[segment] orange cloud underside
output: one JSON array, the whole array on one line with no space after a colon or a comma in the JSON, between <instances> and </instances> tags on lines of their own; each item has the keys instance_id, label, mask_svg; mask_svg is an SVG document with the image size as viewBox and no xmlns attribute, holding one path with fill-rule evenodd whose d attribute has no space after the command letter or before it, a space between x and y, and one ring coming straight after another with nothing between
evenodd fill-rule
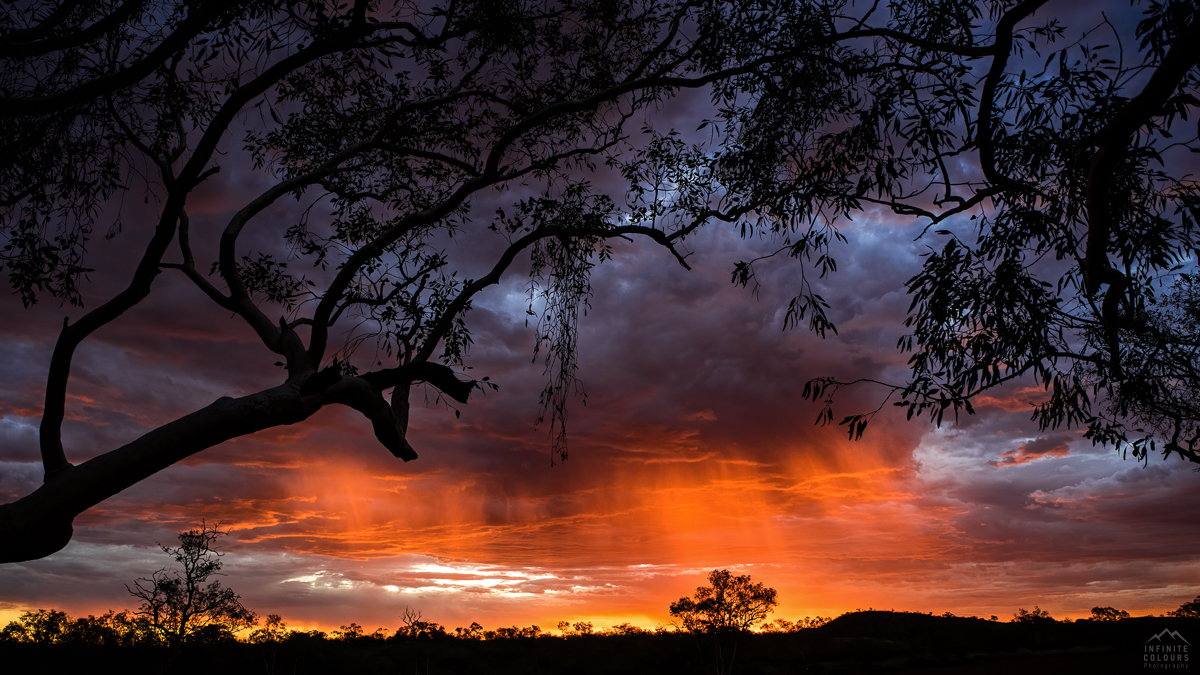
<instances>
[{"instance_id":1,"label":"orange cloud underside","mask_svg":"<svg viewBox=\"0 0 1200 675\"><path fill-rule=\"evenodd\" d=\"M555 617L652 625L667 622L666 605L698 584L709 568L734 566L781 591L780 616L828 614L880 602L877 589L862 589L858 573L847 577L847 561L870 566L873 579L886 576L894 560L906 567L933 563L946 554L945 530L953 508L917 509L902 483L906 473L886 460L887 434L835 455L820 451L818 442L802 440L773 454L779 460L770 462L731 450L705 447L688 431L647 430L637 447L624 447L614 460L603 447L578 448L561 467L532 466L530 482L499 485L482 474L443 463L418 474L403 464L362 460L363 453L325 444L318 434L257 439L260 446L287 445L291 450L288 464L240 458L236 465L261 476L255 497L154 507L183 526L203 516L235 530L241 546L258 551L283 551L322 560L357 561L382 594L391 586L420 593L486 591L497 598L512 590L503 621L547 624ZM455 580L454 566L479 564L551 577L528 595L504 583L493 585L475 568L466 575L475 581ZM430 574L393 561L416 555L451 565L429 583ZM332 593L338 586L326 571L297 577ZM436 616L437 597L424 609L431 619L449 622L473 619ZM324 619L326 627L366 618ZM404 604L422 605L420 598L404 596ZM831 443L832 435L814 431L813 435Z\"/></svg>"},{"instance_id":2,"label":"orange cloud underside","mask_svg":"<svg viewBox=\"0 0 1200 675\"><path fill-rule=\"evenodd\" d=\"M175 532L204 519L231 529L228 580L260 613L281 613L292 625L333 629L348 622L393 628L406 605L451 627L477 621L487 626L591 620L599 627L627 621L647 627L669 622L667 605L703 582L708 570L726 566L780 590L778 616L792 619L871 607L1008 617L1019 606L1051 608L1057 615L1084 615L1095 604L1159 612L1175 606L1160 590L1125 597L1128 572L1072 545L1064 556L1037 541L1068 543L1090 536L1102 551L1111 550L1091 495L1072 490L1025 490L1029 522L1015 525L985 504L947 489L965 465L1010 482L1010 476L1070 457L1071 435L1016 439L961 466L919 448L954 440L954 434L921 438L918 426L884 422L859 443L847 443L839 430L794 423L795 434L723 436L706 426L722 422L717 414L689 415L677 424L604 424L579 434L568 461L551 470L544 438L508 432L501 424L469 422L420 437L421 461L402 464L382 451L349 413L323 412L304 425L274 430L216 447L147 481L144 493L117 496L76 520L82 530L138 520ZM1077 536L1052 523L1037 531L1040 515L1072 511L1077 515L1060 520L1097 524ZM448 428L430 422L435 412L421 409L413 417L429 431ZM1179 567L1174 578L1200 584L1195 573Z\"/></svg>"}]
</instances>

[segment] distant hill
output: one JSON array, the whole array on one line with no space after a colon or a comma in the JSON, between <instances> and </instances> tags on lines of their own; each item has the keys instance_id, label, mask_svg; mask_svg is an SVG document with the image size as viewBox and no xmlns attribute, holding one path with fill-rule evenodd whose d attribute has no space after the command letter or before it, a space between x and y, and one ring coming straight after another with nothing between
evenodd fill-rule
<instances>
[{"instance_id":1,"label":"distant hill","mask_svg":"<svg viewBox=\"0 0 1200 675\"><path fill-rule=\"evenodd\" d=\"M1170 656L1189 657L1191 644L1200 645L1200 620L1163 617L1137 617L1113 621L1080 620L1071 623L1046 620L1024 623L991 621L966 617L947 617L905 612L867 611L843 615L822 627L804 632L802 643L812 654L811 672L851 672L859 667L907 673L1012 673L1016 672L1043 673L1082 672L1090 673L1187 672L1200 673L1200 666ZM1188 651L1147 651L1147 647L1176 646ZM1145 664L1174 665L1169 668L1149 667ZM1155 640L1165 629L1169 634Z\"/></svg>"}]
</instances>

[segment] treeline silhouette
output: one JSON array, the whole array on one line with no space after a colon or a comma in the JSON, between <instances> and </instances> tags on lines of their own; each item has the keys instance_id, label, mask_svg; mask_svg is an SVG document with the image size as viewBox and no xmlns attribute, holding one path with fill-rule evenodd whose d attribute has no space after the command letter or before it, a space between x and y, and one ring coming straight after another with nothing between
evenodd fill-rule
<instances>
[{"instance_id":1,"label":"treeline silhouette","mask_svg":"<svg viewBox=\"0 0 1200 675\"><path fill-rule=\"evenodd\" d=\"M290 629L279 615L271 615L255 629L238 635L217 626L198 632L181 645L176 656L143 620L127 611L77 618L58 610L28 611L0 631L0 658L9 672L84 670L89 673L316 673L397 673L469 675L476 673L679 673L713 672L713 660L702 635L668 625L649 630L626 623L597 629L589 622L560 622L554 632L536 626L485 628L476 622L450 630L408 608L398 629L369 632L355 622L332 631ZM1031 669L1035 672L1119 672L1140 667L1145 642L1166 629L1193 641L1200 636L1199 598L1166 617L1135 617L1109 607L1094 608L1092 619L1056 620L1043 610L1018 610L1009 621L886 610L856 610L832 619L775 620L758 631L740 631L736 664L724 671L737 673L882 671L920 672L931 667L940 673L970 672L986 666Z\"/></svg>"},{"instance_id":2,"label":"treeline silhouette","mask_svg":"<svg viewBox=\"0 0 1200 675\"><path fill-rule=\"evenodd\" d=\"M267 644L298 640L336 641L357 643L455 639L473 641L554 638L560 639L672 634L689 632L678 627L661 625L650 629L624 623L597 629L592 622L558 622L556 631L545 630L537 625L500 627L487 629L477 622L450 630L436 622L423 620L420 613L407 609L401 624L395 631L381 627L369 633L361 625L353 622L330 631L290 629L280 615L270 614L261 627L238 634L219 624L210 625L189 638L188 643L207 644L238 642L249 644ZM146 618L137 616L129 610L75 618L60 610L40 609L26 612L0 630L0 644L79 645L112 646L165 646L165 642ZM778 619L760 628L759 632L767 634L790 633L823 625L832 619L818 616L793 621Z\"/></svg>"},{"instance_id":3,"label":"treeline silhouette","mask_svg":"<svg viewBox=\"0 0 1200 675\"><path fill-rule=\"evenodd\" d=\"M625 623L598 629L591 621L560 621L548 632L537 625L484 628L478 621L450 630L406 605L395 631L380 627L371 633L354 621L333 631L290 629L280 614L270 614L264 619L241 604L240 596L210 578L222 569L215 541L225 533L205 523L179 535L179 547L160 547L176 562L127 588L141 603L138 609L74 618L59 609L27 611L0 631L0 660L9 672L85 670L89 673L320 673L396 673L469 675L475 673L716 673L833 672L963 666L972 669L988 663L1045 672L1086 670L1109 673L1113 664L1133 667L1137 658L1186 658L1186 645L1200 636L1200 598L1183 604L1168 617L1136 617L1113 607L1093 607L1089 619L1057 620L1039 607L1018 609L1009 621L987 618L857 609L833 619L823 616L766 620L777 604L776 590L724 569L712 570L705 586L669 605L673 624L649 629ZM1148 652L1144 646L1153 640L1160 651Z\"/></svg>"}]
</instances>

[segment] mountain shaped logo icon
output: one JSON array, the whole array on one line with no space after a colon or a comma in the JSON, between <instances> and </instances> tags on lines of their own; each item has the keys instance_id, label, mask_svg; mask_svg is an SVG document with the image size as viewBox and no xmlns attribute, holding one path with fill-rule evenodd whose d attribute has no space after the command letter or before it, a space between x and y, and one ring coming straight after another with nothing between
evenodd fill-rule
<instances>
[{"instance_id":1,"label":"mountain shaped logo icon","mask_svg":"<svg viewBox=\"0 0 1200 675\"><path fill-rule=\"evenodd\" d=\"M1154 635L1146 641L1148 643L1154 640L1162 641L1163 636L1168 636L1177 640L1181 640L1186 644L1190 644L1181 634L1176 631L1168 629L1163 629L1160 633Z\"/></svg>"}]
</instances>

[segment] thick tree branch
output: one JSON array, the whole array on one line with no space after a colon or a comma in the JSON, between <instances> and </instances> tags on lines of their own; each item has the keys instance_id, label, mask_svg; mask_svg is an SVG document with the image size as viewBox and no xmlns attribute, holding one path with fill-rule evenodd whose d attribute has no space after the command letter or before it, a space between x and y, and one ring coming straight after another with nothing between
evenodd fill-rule
<instances>
[{"instance_id":1,"label":"thick tree branch","mask_svg":"<svg viewBox=\"0 0 1200 675\"><path fill-rule=\"evenodd\" d=\"M231 302L235 306L235 310L256 332L267 347L277 353L282 353L279 341L281 334L279 327L268 318L254 303L237 269L236 246L238 236L249 220L271 205L282 196L311 185L320 183L337 170L342 163L377 146L377 141L372 139L345 149L331 157L314 170L281 182L268 189L233 216L223 232L219 243L219 270L229 288Z\"/></svg>"},{"instance_id":2,"label":"thick tree branch","mask_svg":"<svg viewBox=\"0 0 1200 675\"><path fill-rule=\"evenodd\" d=\"M1134 134L1162 112L1163 107L1190 69L1200 63L1200 21L1194 13L1190 28L1182 34L1155 70L1146 86L1115 115L1095 137L1096 150L1089 171L1087 201L1089 232L1086 253L1087 290L1090 296L1098 293L1101 284L1106 283L1106 272L1111 269L1106 255L1111 227L1110 193L1113 173L1123 157Z\"/></svg>"},{"instance_id":3,"label":"thick tree branch","mask_svg":"<svg viewBox=\"0 0 1200 675\"><path fill-rule=\"evenodd\" d=\"M61 5L39 26L25 31L14 31L0 38L0 58L28 58L50 52L84 45L96 40L125 21L145 6L147 0L127 0L120 7L90 25L77 31L44 38L40 37L62 21L79 2L66 2Z\"/></svg>"},{"instance_id":4,"label":"thick tree branch","mask_svg":"<svg viewBox=\"0 0 1200 675\"><path fill-rule=\"evenodd\" d=\"M979 150L981 169L990 184L1008 189L1025 189L1023 184L999 172L996 165L995 124L998 118L995 107L996 90L1003 77L1013 46L1013 32L1016 24L1033 13L1048 0L1025 0L1004 14L997 25L993 48L993 61L986 77L980 99L975 142Z\"/></svg>"},{"instance_id":5,"label":"thick tree branch","mask_svg":"<svg viewBox=\"0 0 1200 675\"><path fill-rule=\"evenodd\" d=\"M133 85L145 78L206 29L210 21L224 11L228 11L240 3L229 3L210 0L210 2L194 4L195 12L186 19L150 53L132 64L114 73L103 75L59 93L33 97L10 97L0 98L0 117L16 117L47 114L62 111L85 103L99 97Z\"/></svg>"},{"instance_id":6,"label":"thick tree branch","mask_svg":"<svg viewBox=\"0 0 1200 675\"><path fill-rule=\"evenodd\" d=\"M1161 113L1165 104L1175 92L1190 70L1200 63L1200 13L1193 11L1191 24L1174 43L1141 92L1114 116L1096 136L1096 150L1089 168L1086 198L1088 233L1084 263L1086 290L1089 296L1094 296L1104 284L1108 285L1102 305L1102 320L1106 330L1111 372L1116 379L1122 378L1119 335L1121 308L1129 282L1125 275L1112 267L1106 254L1114 221L1111 210L1112 200L1119 197L1112 194L1114 174L1123 161L1135 133Z\"/></svg>"},{"instance_id":7,"label":"thick tree branch","mask_svg":"<svg viewBox=\"0 0 1200 675\"><path fill-rule=\"evenodd\" d=\"M316 43L280 61L243 86L235 90L213 118L198 143L195 152L180 172L177 180L170 191L155 231L127 288L71 325L65 322L51 359L39 441L47 477L69 466L61 440L61 427L65 414L66 390L75 349L92 332L114 320L147 296L154 278L161 270L162 257L175 235L175 229L190 190L213 170L204 170L229 125L248 103L267 91L289 73L313 60L348 47L362 34L369 34L374 28L369 27L356 31L347 31L325 41ZM256 326L269 334L273 334L273 328Z\"/></svg>"},{"instance_id":8,"label":"thick tree branch","mask_svg":"<svg viewBox=\"0 0 1200 675\"><path fill-rule=\"evenodd\" d=\"M230 311L237 311L237 306L233 299L224 295L196 270L190 243L190 221L185 210L181 213L178 231L178 239L183 260L181 264L162 263L159 268L166 269L177 269L183 272L202 291L219 306Z\"/></svg>"},{"instance_id":9,"label":"thick tree branch","mask_svg":"<svg viewBox=\"0 0 1200 675\"><path fill-rule=\"evenodd\" d=\"M401 421L394 412L392 407L379 390L364 379L355 377L342 379L327 391L328 402L344 404L358 411L370 420L377 440L395 456L407 462L417 458L417 454L406 439L407 424L408 420L406 414Z\"/></svg>"},{"instance_id":10,"label":"thick tree branch","mask_svg":"<svg viewBox=\"0 0 1200 675\"><path fill-rule=\"evenodd\" d=\"M460 403L467 403L470 392L474 389L474 382L459 380L454 370L444 365L427 361L414 361L398 367L363 374L359 377L379 391L394 387L407 387L416 382L424 381L431 384L454 400Z\"/></svg>"},{"instance_id":11,"label":"thick tree branch","mask_svg":"<svg viewBox=\"0 0 1200 675\"><path fill-rule=\"evenodd\" d=\"M30 28L13 30L0 36L0 43L10 43L17 44L26 43L41 39L48 35L65 21L80 3L80 0L65 0L48 14L36 25Z\"/></svg>"},{"instance_id":12,"label":"thick tree branch","mask_svg":"<svg viewBox=\"0 0 1200 675\"><path fill-rule=\"evenodd\" d=\"M70 540L74 516L166 468L209 447L265 429L302 422L326 405L339 404L354 408L370 419L378 440L396 456L408 461L417 457L405 439L406 418L402 425L380 392L380 387L405 386L418 379L430 382L463 403L474 383L458 381L448 367L425 363L373 373L363 377L327 377L327 382L311 388L306 385L320 375L312 373L292 378L282 385L240 398L223 397L208 406L148 432L132 442L80 464L61 469L33 493L13 503L0 505L0 563L42 558L62 548Z\"/></svg>"},{"instance_id":13,"label":"thick tree branch","mask_svg":"<svg viewBox=\"0 0 1200 675\"><path fill-rule=\"evenodd\" d=\"M199 410L160 427L123 446L76 466L68 466L52 474L38 490L16 502L0 505L0 563L44 557L66 545L71 535L71 521L78 514L134 484L191 455L229 440L271 427L296 423L308 418L327 402L324 396L301 397L294 382L236 399L224 397Z\"/></svg>"}]
</instances>

